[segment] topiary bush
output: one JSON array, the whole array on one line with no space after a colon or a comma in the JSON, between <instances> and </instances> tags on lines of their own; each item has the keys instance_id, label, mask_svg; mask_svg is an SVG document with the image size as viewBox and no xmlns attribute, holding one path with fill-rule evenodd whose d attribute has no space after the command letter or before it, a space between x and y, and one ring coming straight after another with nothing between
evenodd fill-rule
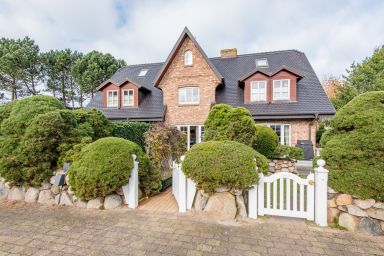
<instances>
[{"instance_id":1,"label":"topiary bush","mask_svg":"<svg viewBox=\"0 0 384 256\"><path fill-rule=\"evenodd\" d=\"M206 141L213 140L228 140L237 141L247 145L252 146L256 129L254 121L250 112L246 108L240 107L234 108L228 105L224 104L218 104L213 106L205 122L204 127L204 137Z\"/></svg>"},{"instance_id":2,"label":"topiary bush","mask_svg":"<svg viewBox=\"0 0 384 256\"><path fill-rule=\"evenodd\" d=\"M194 145L185 155L185 159L182 165L182 168L186 176L190 178L196 182L198 188L203 189L208 192L212 192L215 188L223 186L233 189L242 189L247 188L258 182L258 172L268 173L268 160L263 156L250 147L241 143L233 141L209 141ZM257 165L258 171L256 169Z\"/></svg>"},{"instance_id":3,"label":"topiary bush","mask_svg":"<svg viewBox=\"0 0 384 256\"><path fill-rule=\"evenodd\" d=\"M329 170L329 183L332 188L339 192L351 194L355 195L363 199L372 198L380 201L384 201L384 134L383 130L384 118L384 91L378 91L365 93L355 98L338 111L330 124L332 129L321 153L321 158L325 159Z\"/></svg>"},{"instance_id":4,"label":"topiary bush","mask_svg":"<svg viewBox=\"0 0 384 256\"><path fill-rule=\"evenodd\" d=\"M112 137L106 137L98 140L84 147L81 151L78 157L71 166L68 172L70 185L73 189L76 196L85 200L90 200L99 197L103 197L114 192L123 186L127 184L134 164L132 154L136 154L138 158L140 171L148 166L148 159L140 147L136 144L130 141L120 138Z\"/></svg>"},{"instance_id":5,"label":"topiary bush","mask_svg":"<svg viewBox=\"0 0 384 256\"><path fill-rule=\"evenodd\" d=\"M272 157L274 152L276 148L279 144L278 137L276 133L272 128L266 126L256 125L255 139L252 146L255 150L264 155L265 157L270 158Z\"/></svg>"},{"instance_id":6,"label":"topiary bush","mask_svg":"<svg viewBox=\"0 0 384 256\"><path fill-rule=\"evenodd\" d=\"M140 146L144 149L145 149L145 140L144 135L150 128L150 124L142 122L136 122L121 121L117 122L113 122L112 125L112 136L117 137L123 138L134 142Z\"/></svg>"},{"instance_id":7,"label":"topiary bush","mask_svg":"<svg viewBox=\"0 0 384 256\"><path fill-rule=\"evenodd\" d=\"M98 110L94 109L77 109L73 111L76 117L78 125L77 129L81 136L82 137L90 137L95 140L106 137L111 136L112 128L111 124L106 118L103 113Z\"/></svg>"},{"instance_id":8,"label":"topiary bush","mask_svg":"<svg viewBox=\"0 0 384 256\"><path fill-rule=\"evenodd\" d=\"M5 104L0 105L0 124L6 119L8 118L14 105L17 101L13 100L15 101L11 101ZM1 135L1 130L0 133Z\"/></svg>"},{"instance_id":9,"label":"topiary bush","mask_svg":"<svg viewBox=\"0 0 384 256\"><path fill-rule=\"evenodd\" d=\"M279 144L275 149L275 150L272 155L272 158L278 159L295 160L300 160L304 159L304 150L298 147L288 146Z\"/></svg>"}]
</instances>

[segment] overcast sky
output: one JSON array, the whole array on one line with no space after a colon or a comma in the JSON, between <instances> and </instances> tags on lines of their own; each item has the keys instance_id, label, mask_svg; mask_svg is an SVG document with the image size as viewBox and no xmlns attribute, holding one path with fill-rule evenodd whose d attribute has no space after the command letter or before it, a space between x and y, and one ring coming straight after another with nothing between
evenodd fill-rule
<instances>
[{"instance_id":1,"label":"overcast sky","mask_svg":"<svg viewBox=\"0 0 384 256\"><path fill-rule=\"evenodd\" d=\"M164 61L185 26L189 28L209 57L219 56L219 49L237 47L238 54L289 49L295 49L305 52L321 81L329 73L338 76L344 73L353 61L359 61L372 54L373 50L384 43L384 0L366 1L338 0L324 1L222 0L141 0L134 1L110 0L0 0L0 37L20 38L28 36L35 40L42 50L71 48L83 52L94 50L111 53L118 58L122 58L129 64Z\"/></svg>"}]
</instances>

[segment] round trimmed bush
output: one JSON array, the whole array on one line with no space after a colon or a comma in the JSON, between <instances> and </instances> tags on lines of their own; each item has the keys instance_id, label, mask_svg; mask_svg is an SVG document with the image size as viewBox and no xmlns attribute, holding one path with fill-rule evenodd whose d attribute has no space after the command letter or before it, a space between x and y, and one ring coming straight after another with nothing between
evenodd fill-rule
<instances>
[{"instance_id":1,"label":"round trimmed bush","mask_svg":"<svg viewBox=\"0 0 384 256\"><path fill-rule=\"evenodd\" d=\"M224 186L233 189L243 189L251 186L258 182L258 172L255 170L257 165L258 171L266 173L268 169L268 160L263 156L250 147L241 143L233 141L209 141L194 145L185 155L185 159L182 166L185 175L193 180L197 183L198 188L203 189L209 192L220 186Z\"/></svg>"},{"instance_id":2,"label":"round trimmed bush","mask_svg":"<svg viewBox=\"0 0 384 256\"><path fill-rule=\"evenodd\" d=\"M121 138L111 137L107 137L98 140L84 147L75 161L74 161L69 170L69 183L73 189L76 196L82 199L87 200L105 196L112 193L123 186L127 184L134 164L132 154L136 154L140 165L140 169L145 169L148 165L148 159L139 146L132 142Z\"/></svg>"},{"instance_id":3,"label":"round trimmed bush","mask_svg":"<svg viewBox=\"0 0 384 256\"><path fill-rule=\"evenodd\" d=\"M271 158L275 150L279 143L278 141L278 137L276 133L272 128L265 126L258 125L256 128L255 139L253 145L254 149L268 158Z\"/></svg>"},{"instance_id":4,"label":"round trimmed bush","mask_svg":"<svg viewBox=\"0 0 384 256\"><path fill-rule=\"evenodd\" d=\"M331 130L327 136L325 145L321 153L321 158L325 159L329 170L329 182L331 187L337 191L355 195L363 199L372 198L380 201L384 201L384 134L383 130L384 118L384 91L377 91L375 92L368 92L356 97L337 112L335 116L331 121Z\"/></svg>"}]
</instances>

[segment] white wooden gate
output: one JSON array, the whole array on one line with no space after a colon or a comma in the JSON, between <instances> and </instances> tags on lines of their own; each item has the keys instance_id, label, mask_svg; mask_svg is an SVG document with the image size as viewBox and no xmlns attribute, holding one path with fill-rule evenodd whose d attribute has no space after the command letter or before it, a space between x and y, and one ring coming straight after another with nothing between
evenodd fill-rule
<instances>
[{"instance_id":1,"label":"white wooden gate","mask_svg":"<svg viewBox=\"0 0 384 256\"><path fill-rule=\"evenodd\" d=\"M302 178L297 175L287 172L281 172L273 174L269 176L259 175L259 183L252 188L249 192L248 208L249 212L249 217L256 219L258 215L272 215L290 217L304 218L308 220L314 220L321 226L327 226L327 188L328 172L324 167L325 163L324 160L318 160L319 167L315 170L315 174L311 173L306 178Z\"/></svg>"},{"instance_id":2,"label":"white wooden gate","mask_svg":"<svg viewBox=\"0 0 384 256\"><path fill-rule=\"evenodd\" d=\"M128 204L128 207L133 209L138 207L138 187L139 179L138 175L139 163L137 160L137 156L134 154L131 156L133 157L134 165L133 169L132 169L130 178L127 185L122 186L122 188L126 204Z\"/></svg>"},{"instance_id":3,"label":"white wooden gate","mask_svg":"<svg viewBox=\"0 0 384 256\"><path fill-rule=\"evenodd\" d=\"M180 164L173 162L172 185L172 192L178 204L179 212L185 212L192 208L196 192L196 185L194 181L186 177L182 170L182 162L185 158L182 155Z\"/></svg>"}]
</instances>

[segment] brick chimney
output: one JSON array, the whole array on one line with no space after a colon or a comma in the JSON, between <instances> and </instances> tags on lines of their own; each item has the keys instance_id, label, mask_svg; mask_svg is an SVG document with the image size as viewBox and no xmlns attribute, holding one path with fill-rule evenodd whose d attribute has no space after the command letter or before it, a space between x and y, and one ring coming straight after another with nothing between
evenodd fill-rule
<instances>
[{"instance_id":1,"label":"brick chimney","mask_svg":"<svg viewBox=\"0 0 384 256\"><path fill-rule=\"evenodd\" d=\"M232 48L230 49L222 49L220 52L221 58L232 58L237 56L237 48Z\"/></svg>"}]
</instances>

